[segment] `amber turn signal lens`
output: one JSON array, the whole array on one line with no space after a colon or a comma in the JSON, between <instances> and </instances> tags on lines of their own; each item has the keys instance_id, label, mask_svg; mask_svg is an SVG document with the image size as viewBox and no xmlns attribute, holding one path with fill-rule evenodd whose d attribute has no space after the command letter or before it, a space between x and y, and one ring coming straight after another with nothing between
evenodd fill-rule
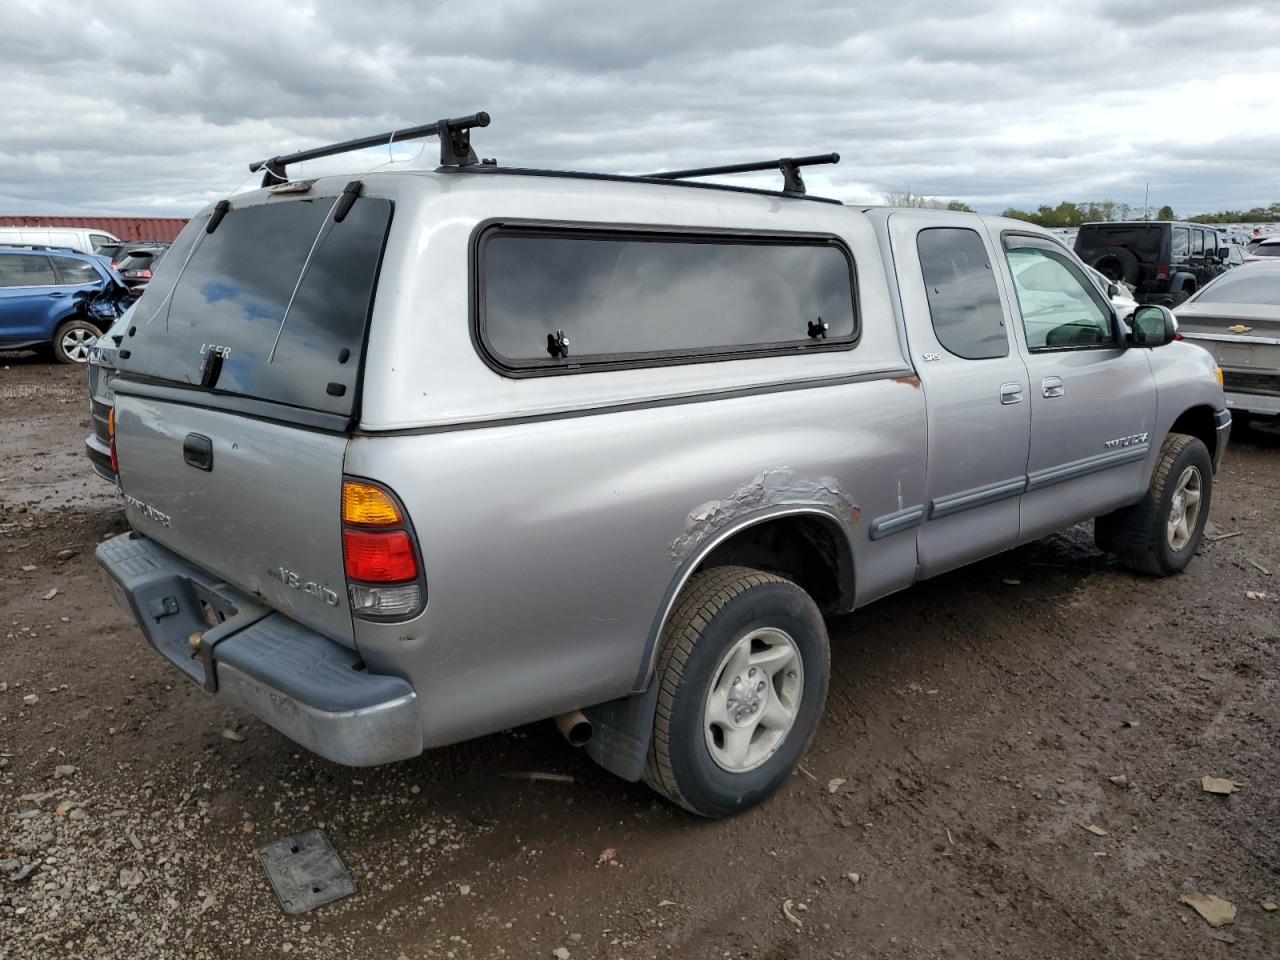
<instances>
[{"instance_id":1,"label":"amber turn signal lens","mask_svg":"<svg viewBox=\"0 0 1280 960\"><path fill-rule=\"evenodd\" d=\"M390 495L376 486L352 481L345 481L343 485L342 508L343 523L372 526L396 526L403 524L403 517Z\"/></svg>"},{"instance_id":2,"label":"amber turn signal lens","mask_svg":"<svg viewBox=\"0 0 1280 960\"><path fill-rule=\"evenodd\" d=\"M115 434L115 410L114 406L109 410L108 419L108 434L109 438L114 438Z\"/></svg>"},{"instance_id":3,"label":"amber turn signal lens","mask_svg":"<svg viewBox=\"0 0 1280 960\"><path fill-rule=\"evenodd\" d=\"M1220 387L1224 386L1224 376L1223 371L1220 366L1215 368L1217 382L1218 382Z\"/></svg>"}]
</instances>

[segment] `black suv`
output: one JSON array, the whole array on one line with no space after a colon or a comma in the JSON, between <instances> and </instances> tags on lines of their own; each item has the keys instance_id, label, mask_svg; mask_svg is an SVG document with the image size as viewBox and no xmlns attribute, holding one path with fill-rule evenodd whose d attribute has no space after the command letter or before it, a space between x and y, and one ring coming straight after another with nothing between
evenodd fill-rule
<instances>
[{"instance_id":1,"label":"black suv","mask_svg":"<svg viewBox=\"0 0 1280 960\"><path fill-rule=\"evenodd\" d=\"M1084 224L1079 229L1074 248L1079 258L1115 282L1123 281L1133 287L1138 302L1175 306L1226 269L1227 247L1214 229L1198 224L1182 222L1129 221Z\"/></svg>"},{"instance_id":2,"label":"black suv","mask_svg":"<svg viewBox=\"0 0 1280 960\"><path fill-rule=\"evenodd\" d=\"M136 296L140 296L149 284L154 270L169 247L168 243L161 242L143 241L122 244L113 258L113 264Z\"/></svg>"}]
</instances>

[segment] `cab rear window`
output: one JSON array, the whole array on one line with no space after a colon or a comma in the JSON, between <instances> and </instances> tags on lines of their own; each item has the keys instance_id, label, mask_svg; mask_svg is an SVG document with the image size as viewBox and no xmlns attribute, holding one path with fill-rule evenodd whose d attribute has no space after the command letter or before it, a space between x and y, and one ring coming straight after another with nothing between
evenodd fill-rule
<instances>
[{"instance_id":1,"label":"cab rear window","mask_svg":"<svg viewBox=\"0 0 1280 960\"><path fill-rule=\"evenodd\" d=\"M585 371L607 367L849 347L858 334L852 259L841 244L829 238L746 236L734 234L654 234L586 229L503 228L488 230L479 243L478 327L488 358L506 371L534 373Z\"/></svg>"},{"instance_id":2,"label":"cab rear window","mask_svg":"<svg viewBox=\"0 0 1280 960\"><path fill-rule=\"evenodd\" d=\"M380 261L392 213L391 201L361 196L340 223L333 220L334 197L306 197L230 209L212 233L206 232L207 218L194 219L160 263L155 277L135 309L135 323L122 346L120 370L232 394L344 415L352 414Z\"/></svg>"}]
</instances>

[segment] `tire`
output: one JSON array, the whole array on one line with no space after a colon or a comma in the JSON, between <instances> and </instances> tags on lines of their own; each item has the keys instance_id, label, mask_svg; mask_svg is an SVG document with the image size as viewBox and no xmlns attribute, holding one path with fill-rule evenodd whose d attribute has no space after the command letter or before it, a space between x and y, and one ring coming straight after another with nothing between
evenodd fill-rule
<instances>
[{"instance_id":1,"label":"tire","mask_svg":"<svg viewBox=\"0 0 1280 960\"><path fill-rule=\"evenodd\" d=\"M1211 459L1206 447L1199 439L1183 434L1170 434L1165 440L1147 493L1139 503L1098 518L1095 522L1095 541L1101 549L1115 553L1121 564L1132 571L1153 576L1167 576L1184 570L1200 544L1212 501L1213 472ZM1191 483L1199 490L1193 516L1187 493ZM1180 501L1185 522L1176 529L1170 529L1170 522L1177 514Z\"/></svg>"},{"instance_id":2,"label":"tire","mask_svg":"<svg viewBox=\"0 0 1280 960\"><path fill-rule=\"evenodd\" d=\"M1121 247L1113 247L1101 252L1092 259L1089 265L1113 281L1122 280L1134 288L1140 283L1141 267L1138 258L1128 249Z\"/></svg>"},{"instance_id":3,"label":"tire","mask_svg":"<svg viewBox=\"0 0 1280 960\"><path fill-rule=\"evenodd\" d=\"M52 344L53 357L58 363L87 363L90 350L98 338L102 337L102 331L91 322L81 319L72 319L61 324L56 330Z\"/></svg>"},{"instance_id":4,"label":"tire","mask_svg":"<svg viewBox=\"0 0 1280 960\"><path fill-rule=\"evenodd\" d=\"M815 602L799 586L783 577L744 567L724 566L695 573L682 592L664 632L655 680L660 686L644 780L657 792L701 817L718 818L734 815L764 800L788 778L809 746L822 715L829 677L829 648L826 628Z\"/></svg>"}]
</instances>

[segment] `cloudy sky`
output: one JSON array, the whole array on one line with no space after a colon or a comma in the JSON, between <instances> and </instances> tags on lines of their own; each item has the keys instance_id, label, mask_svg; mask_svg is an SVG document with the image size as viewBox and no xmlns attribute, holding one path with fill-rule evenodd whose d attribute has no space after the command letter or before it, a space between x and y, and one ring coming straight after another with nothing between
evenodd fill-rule
<instances>
[{"instance_id":1,"label":"cloudy sky","mask_svg":"<svg viewBox=\"0 0 1280 960\"><path fill-rule=\"evenodd\" d=\"M621 172L637 172L837 150L841 165L806 175L811 191L869 203L900 191L964 200L980 210L1107 198L1140 206L1149 180L1152 206L1169 203L1181 214L1280 201L1280 4L1272 0L922 0L609 2L584 0L487 0L483 3L337 2L160 2L146 5L0 0L0 57L6 82L0 101L0 213L185 215L245 184L247 162L293 149L485 109L494 125L474 135L478 152L507 164ZM306 175L364 169L389 159L386 150L308 166ZM393 154L405 165L434 166L435 147L405 146Z\"/></svg>"}]
</instances>

